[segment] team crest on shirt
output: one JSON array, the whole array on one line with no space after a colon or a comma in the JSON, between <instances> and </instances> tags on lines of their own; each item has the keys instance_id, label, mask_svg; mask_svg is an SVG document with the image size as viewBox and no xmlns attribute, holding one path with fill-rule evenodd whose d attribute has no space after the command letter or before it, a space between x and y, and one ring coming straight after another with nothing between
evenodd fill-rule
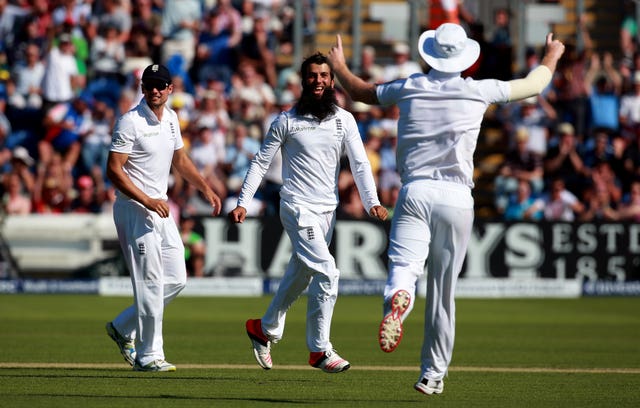
<instances>
[{"instance_id":1,"label":"team crest on shirt","mask_svg":"<svg viewBox=\"0 0 640 408\"><path fill-rule=\"evenodd\" d=\"M307 236L307 240L314 240L315 238L314 230L313 227L308 227L306 230Z\"/></svg>"}]
</instances>

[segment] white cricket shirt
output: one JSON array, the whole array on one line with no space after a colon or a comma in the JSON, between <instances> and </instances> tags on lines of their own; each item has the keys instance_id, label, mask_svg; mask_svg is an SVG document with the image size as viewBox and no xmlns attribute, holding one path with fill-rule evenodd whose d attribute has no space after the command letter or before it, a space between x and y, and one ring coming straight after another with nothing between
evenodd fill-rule
<instances>
[{"instance_id":1,"label":"white cricket shirt","mask_svg":"<svg viewBox=\"0 0 640 408\"><path fill-rule=\"evenodd\" d=\"M500 102L507 102L510 94L510 87L508 82L490 79L484 80L463 79L459 74L447 74L433 70L426 74L416 74L408 78L378 85L376 91L379 102L383 105L397 104L401 110L398 124L397 157L397 168L403 183L421 179L443 180L462 184L473 188L473 157L484 113L490 104Z\"/></svg>"},{"instance_id":2,"label":"white cricket shirt","mask_svg":"<svg viewBox=\"0 0 640 408\"><path fill-rule=\"evenodd\" d=\"M128 159L122 168L135 185L146 194L152 198L167 199L168 182L174 151L184 147L177 115L174 111L165 106L161 122L151 110L144 99L137 106L120 117L116 123L113 132L110 150L114 152L128 154ZM130 199L119 191L118 198Z\"/></svg>"},{"instance_id":3,"label":"white cricket shirt","mask_svg":"<svg viewBox=\"0 0 640 408\"><path fill-rule=\"evenodd\" d=\"M260 150L252 161L241 190L237 204L246 208L257 190L275 155L280 148L282 155L282 171L283 183L280 193L281 199L297 207L301 207L318 213L332 211L337 207L339 201L338 192L338 180L341 154L346 151L352 173L364 207L368 211L374 206L379 204L375 184L368 159L353 116L345 110L338 107L337 112L321 122L311 115L303 116L296 115L295 108L280 114L271 124Z\"/></svg>"}]
</instances>

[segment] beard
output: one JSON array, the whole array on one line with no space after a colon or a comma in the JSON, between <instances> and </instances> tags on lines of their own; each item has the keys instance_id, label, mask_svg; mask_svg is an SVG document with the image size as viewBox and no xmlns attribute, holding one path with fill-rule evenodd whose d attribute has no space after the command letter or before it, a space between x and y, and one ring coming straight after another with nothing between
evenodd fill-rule
<instances>
[{"instance_id":1,"label":"beard","mask_svg":"<svg viewBox=\"0 0 640 408\"><path fill-rule=\"evenodd\" d=\"M304 88L300 98L296 105L296 112L301 115L311 114L319 120L321 121L331 114L336 112L337 100L335 90L334 88L325 88L323 93L320 99L317 99L309 88Z\"/></svg>"}]
</instances>

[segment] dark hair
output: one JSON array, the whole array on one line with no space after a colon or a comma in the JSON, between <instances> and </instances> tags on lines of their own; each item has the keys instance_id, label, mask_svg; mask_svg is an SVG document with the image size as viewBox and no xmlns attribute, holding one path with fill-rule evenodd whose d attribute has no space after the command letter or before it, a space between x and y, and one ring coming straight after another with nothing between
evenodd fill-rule
<instances>
[{"instance_id":1,"label":"dark hair","mask_svg":"<svg viewBox=\"0 0 640 408\"><path fill-rule=\"evenodd\" d=\"M309 66L312 64L320 65L325 64L329 64L326 56L320 52L316 52L316 53L308 57L302 62L300 70L300 74L303 82L309 70ZM332 70L330 70L331 79L334 79L334 74Z\"/></svg>"}]
</instances>

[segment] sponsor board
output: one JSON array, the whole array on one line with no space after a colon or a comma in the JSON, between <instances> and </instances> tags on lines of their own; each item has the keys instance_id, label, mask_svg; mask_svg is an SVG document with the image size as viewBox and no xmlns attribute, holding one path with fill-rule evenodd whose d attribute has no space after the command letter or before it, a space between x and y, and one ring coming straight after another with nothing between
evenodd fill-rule
<instances>
[{"instance_id":1,"label":"sponsor board","mask_svg":"<svg viewBox=\"0 0 640 408\"><path fill-rule=\"evenodd\" d=\"M263 286L262 279L258 278L234 278L212 277L210 278L189 278L180 296L258 296L262 295ZM96 292L105 296L134 296L130 277L105 277L99 279L99 290Z\"/></svg>"}]
</instances>

